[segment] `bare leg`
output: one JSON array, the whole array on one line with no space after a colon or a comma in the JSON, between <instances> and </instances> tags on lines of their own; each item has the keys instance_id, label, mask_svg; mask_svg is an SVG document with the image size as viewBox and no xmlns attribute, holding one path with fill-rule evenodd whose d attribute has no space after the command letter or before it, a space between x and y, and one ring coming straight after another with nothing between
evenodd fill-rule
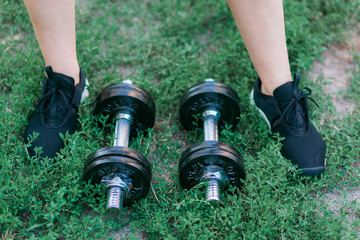
<instances>
[{"instance_id":1,"label":"bare leg","mask_svg":"<svg viewBox=\"0 0 360 240\"><path fill-rule=\"evenodd\" d=\"M283 9L282 0L226 0L232 12L247 49L257 72L262 82L262 93L269 95L273 95L274 89L286 82L292 81L286 44Z\"/></svg>"},{"instance_id":2,"label":"bare leg","mask_svg":"<svg viewBox=\"0 0 360 240\"><path fill-rule=\"evenodd\" d=\"M79 81L79 67L76 54L75 18L75 5L74 0L23 0L29 13L42 54L47 66L52 66L53 72L61 73L73 77L76 85Z\"/></svg>"}]
</instances>

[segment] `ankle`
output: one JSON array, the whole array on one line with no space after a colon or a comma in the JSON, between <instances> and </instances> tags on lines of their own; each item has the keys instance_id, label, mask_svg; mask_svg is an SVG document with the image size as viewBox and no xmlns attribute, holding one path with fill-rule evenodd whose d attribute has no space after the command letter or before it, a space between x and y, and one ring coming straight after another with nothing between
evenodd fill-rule
<instances>
[{"instance_id":1,"label":"ankle","mask_svg":"<svg viewBox=\"0 0 360 240\"><path fill-rule=\"evenodd\" d=\"M75 67L71 66L60 66L54 65L56 66L49 65L51 66L54 73L58 73L63 74L67 76L72 77L74 80L74 84L75 86L79 83L80 79L80 69L78 65L75 65Z\"/></svg>"},{"instance_id":2,"label":"ankle","mask_svg":"<svg viewBox=\"0 0 360 240\"><path fill-rule=\"evenodd\" d=\"M266 87L266 85L262 84L261 85L261 92L266 95L271 96L273 96L273 93L274 89Z\"/></svg>"},{"instance_id":3,"label":"ankle","mask_svg":"<svg viewBox=\"0 0 360 240\"><path fill-rule=\"evenodd\" d=\"M78 68L74 69L69 69L61 71L58 71L54 69L54 72L62 73L63 74L73 78L74 80L74 84L75 86L79 83L80 79L80 69Z\"/></svg>"},{"instance_id":4,"label":"ankle","mask_svg":"<svg viewBox=\"0 0 360 240\"><path fill-rule=\"evenodd\" d=\"M271 81L267 79L261 79L261 92L266 95L273 96L273 93L275 89L279 87L288 82L291 82L292 80L291 76L288 78L284 78L283 80Z\"/></svg>"}]
</instances>

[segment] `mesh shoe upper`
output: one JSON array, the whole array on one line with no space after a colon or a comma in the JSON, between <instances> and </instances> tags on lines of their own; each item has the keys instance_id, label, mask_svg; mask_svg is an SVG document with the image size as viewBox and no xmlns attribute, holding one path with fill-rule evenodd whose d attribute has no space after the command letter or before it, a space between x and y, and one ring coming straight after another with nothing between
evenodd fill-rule
<instances>
[{"instance_id":1,"label":"mesh shoe upper","mask_svg":"<svg viewBox=\"0 0 360 240\"><path fill-rule=\"evenodd\" d=\"M282 141L283 146L281 150L282 155L289 159L301 169L303 174L311 176L321 174L325 169L325 153L326 149L325 144L320 135L310 121L308 113L308 104L307 100L312 91L309 88L299 89L298 86L300 79L297 73L294 77L294 81L283 84L274 90L274 96L269 96L261 93L261 83L260 79L256 82L253 94L254 102L268 122L273 132L279 132L280 136L284 138Z\"/></svg>"},{"instance_id":2,"label":"mesh shoe upper","mask_svg":"<svg viewBox=\"0 0 360 240\"><path fill-rule=\"evenodd\" d=\"M36 140L32 142L28 149L30 156L34 156L35 154L34 147L42 147L42 157L54 157L64 145L64 144L59 135L59 133L65 134L67 132L71 134L75 132L77 124L77 110L81 100L82 94L85 88L85 74L80 70L80 82L74 87L74 79L68 76L58 73L54 73L49 65L45 70L46 70L47 77L43 83L42 96L37 105L35 110L28 120L28 125L26 128L24 136L25 140L25 143L28 143L29 137L34 132L38 132L39 136Z\"/></svg>"}]
</instances>

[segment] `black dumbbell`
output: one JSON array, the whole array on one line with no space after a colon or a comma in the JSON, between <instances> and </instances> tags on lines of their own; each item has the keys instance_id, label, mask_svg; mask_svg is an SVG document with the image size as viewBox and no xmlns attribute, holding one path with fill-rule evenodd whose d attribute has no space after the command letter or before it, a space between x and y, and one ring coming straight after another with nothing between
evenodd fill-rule
<instances>
[{"instance_id":1,"label":"black dumbbell","mask_svg":"<svg viewBox=\"0 0 360 240\"><path fill-rule=\"evenodd\" d=\"M128 147L129 137L135 137L141 131L145 131L149 128L153 127L155 119L155 105L153 100L149 93L142 89L132 84L131 80L126 80L122 83L113 85L102 90L100 94L96 97L93 115L98 116L108 116L107 123L116 122L114 146L100 149L89 156L84 166L83 181L92 185L101 184L108 195L107 206L107 210L114 213L118 213L123 205L129 205L135 201L145 197L149 191L151 179L151 171L150 164L146 158L138 152Z\"/></svg>"},{"instance_id":2,"label":"black dumbbell","mask_svg":"<svg viewBox=\"0 0 360 240\"><path fill-rule=\"evenodd\" d=\"M245 179L245 167L243 159L240 153L233 147L226 143L218 141L218 127L221 131L226 125L235 127L239 121L240 109L238 96L231 88L224 84L216 82L212 79L206 79L205 82L194 86L187 91L183 97L180 104L180 120L184 128L188 130L195 128L203 127L204 131L204 141L195 144L189 147L182 155L179 164L179 179L180 183L183 188L189 189L202 182L207 182L206 196L207 200L220 201L220 191L230 184L239 187L242 185L241 179Z\"/></svg>"}]
</instances>

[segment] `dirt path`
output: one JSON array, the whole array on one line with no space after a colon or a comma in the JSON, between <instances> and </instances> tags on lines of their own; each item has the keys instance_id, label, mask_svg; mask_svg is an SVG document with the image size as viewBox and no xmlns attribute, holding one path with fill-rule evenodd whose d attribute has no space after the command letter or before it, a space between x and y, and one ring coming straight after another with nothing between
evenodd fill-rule
<instances>
[{"instance_id":1,"label":"dirt path","mask_svg":"<svg viewBox=\"0 0 360 240\"><path fill-rule=\"evenodd\" d=\"M313 70L308 77L317 83L322 84L324 93L332 96L332 101L338 113L338 117L342 118L345 114L350 113L354 110L355 104L351 99L346 98L346 92L349 88L352 76L351 71L354 70L358 71L357 66L354 61L352 51L360 51L360 28L349 33L350 39L342 44L336 44L329 47L322 55L323 61L315 61L313 65Z\"/></svg>"},{"instance_id":2,"label":"dirt path","mask_svg":"<svg viewBox=\"0 0 360 240\"><path fill-rule=\"evenodd\" d=\"M309 78L315 82L321 84L325 94L329 94L335 107L337 112L337 116L331 116L330 119L342 118L353 111L355 107L355 103L353 100L346 97L346 93L350 85L352 76L351 71L359 72L358 67L354 61L353 56L353 51L360 52L360 26L349 34L350 38L342 44L331 45L322 55L323 61L315 61L313 65L313 71L309 74ZM327 193L324 197L318 200L324 202L334 214L334 219L340 216L342 211L349 212L346 217L349 224L358 219L356 211L353 206L354 202L360 203L360 188L346 188ZM360 238L360 226L356 229L359 233L358 237ZM327 115L326 118L330 118Z\"/></svg>"}]
</instances>

